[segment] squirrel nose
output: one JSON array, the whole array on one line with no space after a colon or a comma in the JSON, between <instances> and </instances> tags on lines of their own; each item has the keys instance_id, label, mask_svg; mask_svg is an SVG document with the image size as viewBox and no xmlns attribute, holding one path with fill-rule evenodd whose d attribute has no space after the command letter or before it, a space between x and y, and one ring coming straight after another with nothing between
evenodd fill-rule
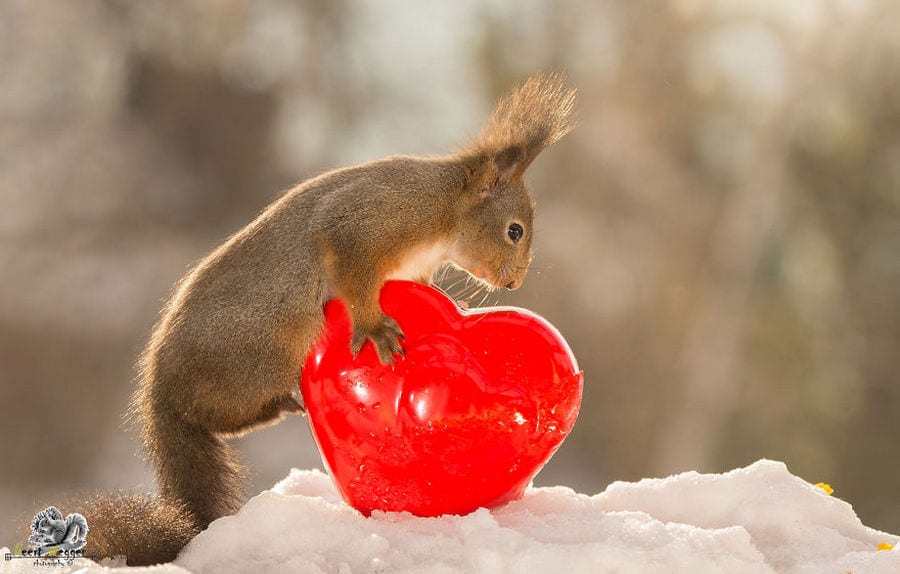
<instances>
[{"instance_id":1,"label":"squirrel nose","mask_svg":"<svg viewBox=\"0 0 900 574\"><path fill-rule=\"evenodd\" d=\"M513 280L506 285L505 288L511 291L515 290L519 288L521 284L521 282L516 280Z\"/></svg>"}]
</instances>

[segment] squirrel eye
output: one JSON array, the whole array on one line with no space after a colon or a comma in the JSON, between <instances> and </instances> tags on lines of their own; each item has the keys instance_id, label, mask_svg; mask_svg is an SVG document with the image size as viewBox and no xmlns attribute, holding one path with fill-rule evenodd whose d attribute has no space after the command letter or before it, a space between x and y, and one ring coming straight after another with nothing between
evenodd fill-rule
<instances>
[{"instance_id":1,"label":"squirrel eye","mask_svg":"<svg viewBox=\"0 0 900 574\"><path fill-rule=\"evenodd\" d=\"M522 237L524 233L524 231L521 225L517 223L513 223L509 225L507 233L508 237L512 240L513 243L518 243Z\"/></svg>"}]
</instances>

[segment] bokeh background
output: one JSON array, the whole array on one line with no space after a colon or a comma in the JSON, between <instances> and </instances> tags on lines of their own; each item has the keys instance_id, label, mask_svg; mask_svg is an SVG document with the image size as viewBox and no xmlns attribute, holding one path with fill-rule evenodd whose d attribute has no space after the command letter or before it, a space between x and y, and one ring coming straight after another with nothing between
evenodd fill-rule
<instances>
[{"instance_id":1,"label":"bokeh background","mask_svg":"<svg viewBox=\"0 0 900 574\"><path fill-rule=\"evenodd\" d=\"M793 472L813 482L828 481L868 525L900 533L900 108L900 3L891 0L703 0L417 2L342 0L100 1L0 0L0 510L0 545L13 545L36 503L60 502L75 490L153 488L133 430L123 422L137 358L171 285L196 261L248 221L290 184L324 170L396 153L441 154L472 137L500 94L537 70L564 70L579 93L580 127L533 164L528 179L538 201L535 266L521 291L484 300L526 306L549 318L567 336L586 374L584 404L576 429L536 483L563 484L593 494L612 482L684 471L721 472L764 457L785 461ZM285 476L289 468L321 466L303 419L296 417L239 441L254 475L254 493Z\"/></svg>"}]
</instances>

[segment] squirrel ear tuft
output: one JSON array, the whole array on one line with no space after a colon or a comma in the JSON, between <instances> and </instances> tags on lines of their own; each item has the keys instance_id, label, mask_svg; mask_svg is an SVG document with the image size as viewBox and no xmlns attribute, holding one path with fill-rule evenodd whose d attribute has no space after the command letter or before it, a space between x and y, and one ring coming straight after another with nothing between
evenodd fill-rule
<instances>
[{"instance_id":1,"label":"squirrel ear tuft","mask_svg":"<svg viewBox=\"0 0 900 574\"><path fill-rule=\"evenodd\" d=\"M574 112L575 90L565 87L564 77L558 74L532 76L518 89L501 99L485 127L469 148L477 153L492 157L501 180L509 181L522 176L529 165L541 151L566 135L574 126Z\"/></svg>"}]
</instances>

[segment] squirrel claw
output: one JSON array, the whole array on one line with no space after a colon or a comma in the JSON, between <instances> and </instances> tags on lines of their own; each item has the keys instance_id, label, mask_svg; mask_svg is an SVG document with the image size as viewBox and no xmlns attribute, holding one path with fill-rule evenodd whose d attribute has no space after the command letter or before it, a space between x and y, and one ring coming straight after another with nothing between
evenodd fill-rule
<instances>
[{"instance_id":1,"label":"squirrel claw","mask_svg":"<svg viewBox=\"0 0 900 574\"><path fill-rule=\"evenodd\" d=\"M290 395L291 399L295 402L299 410L297 412L304 415L306 414L306 409L304 401L301 393L299 389L294 389Z\"/></svg>"},{"instance_id":2,"label":"squirrel claw","mask_svg":"<svg viewBox=\"0 0 900 574\"><path fill-rule=\"evenodd\" d=\"M360 328L354 328L353 336L351 342L351 348L354 358L358 355L367 338L372 341L381 363L394 365L393 355L398 354L405 357L405 351L401 343L405 338L402 330L393 318L383 315L380 323L370 329Z\"/></svg>"}]
</instances>

